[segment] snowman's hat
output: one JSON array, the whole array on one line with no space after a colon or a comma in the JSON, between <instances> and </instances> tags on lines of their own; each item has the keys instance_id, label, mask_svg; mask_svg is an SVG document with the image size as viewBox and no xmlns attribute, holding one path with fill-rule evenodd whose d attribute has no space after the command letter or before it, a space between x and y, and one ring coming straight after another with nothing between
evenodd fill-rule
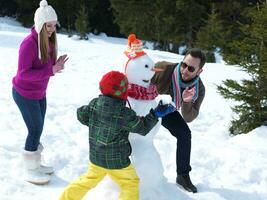
<instances>
[{"instance_id":1,"label":"snowman's hat","mask_svg":"<svg viewBox=\"0 0 267 200\"><path fill-rule=\"evenodd\" d=\"M141 41L138 39L137 39L135 34L130 34L128 37L128 41L127 50L124 52L126 56L130 59L133 59L141 56L146 54L143 50L142 41Z\"/></svg>"}]
</instances>

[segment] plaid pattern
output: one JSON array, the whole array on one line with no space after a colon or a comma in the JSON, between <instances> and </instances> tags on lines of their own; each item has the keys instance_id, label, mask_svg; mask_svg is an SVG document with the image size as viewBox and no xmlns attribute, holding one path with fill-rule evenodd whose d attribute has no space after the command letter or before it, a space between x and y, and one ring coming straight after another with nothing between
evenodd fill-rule
<instances>
[{"instance_id":1,"label":"plaid pattern","mask_svg":"<svg viewBox=\"0 0 267 200\"><path fill-rule=\"evenodd\" d=\"M99 166L109 169L119 169L127 167L130 163L129 157L131 153L131 147L128 138L130 132L138 133L145 136L156 124L158 120L152 112L143 117L136 116L136 113L132 110L126 107L126 101L115 99L101 94L99 97L92 100L89 105L78 108L77 113L78 120L83 124L90 127L89 128L90 161Z\"/></svg>"},{"instance_id":2,"label":"plaid pattern","mask_svg":"<svg viewBox=\"0 0 267 200\"><path fill-rule=\"evenodd\" d=\"M142 87L138 85L129 83L128 88L128 96L135 99L142 100L151 100L155 99L158 95L157 88L155 85L151 84L150 84L148 88Z\"/></svg>"}]
</instances>

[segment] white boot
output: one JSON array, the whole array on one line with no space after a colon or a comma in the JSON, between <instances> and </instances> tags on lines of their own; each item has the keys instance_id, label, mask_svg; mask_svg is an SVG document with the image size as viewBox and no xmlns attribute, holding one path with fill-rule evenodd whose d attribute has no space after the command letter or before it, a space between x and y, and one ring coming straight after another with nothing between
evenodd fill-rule
<instances>
[{"instance_id":1,"label":"white boot","mask_svg":"<svg viewBox=\"0 0 267 200\"><path fill-rule=\"evenodd\" d=\"M40 166L39 171L43 173L48 174L50 175L54 173L54 169L53 167L47 166L40 164ZM37 151L40 155L41 157L41 154L44 148L42 144L41 143L38 145L38 149Z\"/></svg>"},{"instance_id":2,"label":"white boot","mask_svg":"<svg viewBox=\"0 0 267 200\"><path fill-rule=\"evenodd\" d=\"M47 184L50 180L50 176L41 172L40 169L40 165L41 157L38 151L28 151L24 150L23 154L23 158L25 171L25 175L24 180L31 183L39 185Z\"/></svg>"}]
</instances>

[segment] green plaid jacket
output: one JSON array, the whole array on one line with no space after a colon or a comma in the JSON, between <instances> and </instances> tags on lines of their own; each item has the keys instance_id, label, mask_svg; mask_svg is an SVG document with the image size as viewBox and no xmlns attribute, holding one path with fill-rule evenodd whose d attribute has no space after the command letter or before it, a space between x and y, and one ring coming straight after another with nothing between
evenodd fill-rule
<instances>
[{"instance_id":1,"label":"green plaid jacket","mask_svg":"<svg viewBox=\"0 0 267 200\"><path fill-rule=\"evenodd\" d=\"M92 100L89 105L78 108L77 113L78 120L83 124L89 127L89 143L90 161L99 166L109 169L119 169L127 167L130 163L131 146L128 139L129 133L130 132L138 133L145 136L156 124L158 120L152 112L151 112L144 117L140 117L132 110L126 107L126 101L115 99L101 94L99 97Z\"/></svg>"}]
</instances>

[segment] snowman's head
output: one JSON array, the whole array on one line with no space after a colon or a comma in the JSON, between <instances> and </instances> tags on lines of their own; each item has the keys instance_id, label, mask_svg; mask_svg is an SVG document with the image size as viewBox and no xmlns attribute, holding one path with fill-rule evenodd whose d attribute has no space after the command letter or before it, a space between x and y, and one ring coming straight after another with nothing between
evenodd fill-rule
<instances>
[{"instance_id":1,"label":"snowman's head","mask_svg":"<svg viewBox=\"0 0 267 200\"><path fill-rule=\"evenodd\" d=\"M155 74L154 67L155 64L151 58L147 55L142 55L142 56L134 58L135 59L129 59L129 60L126 64L125 69L125 73L128 79L129 83L131 83L147 88L149 87L150 81L154 74Z\"/></svg>"},{"instance_id":2,"label":"snowman's head","mask_svg":"<svg viewBox=\"0 0 267 200\"><path fill-rule=\"evenodd\" d=\"M143 50L142 41L138 39L137 39L135 34L130 34L128 38L127 50L123 53L128 57L128 60L125 65L125 73L128 79L129 83L135 84L143 87L148 88L150 83L151 78L152 78L155 73L154 64L155 66L155 64L149 56Z\"/></svg>"}]
</instances>

